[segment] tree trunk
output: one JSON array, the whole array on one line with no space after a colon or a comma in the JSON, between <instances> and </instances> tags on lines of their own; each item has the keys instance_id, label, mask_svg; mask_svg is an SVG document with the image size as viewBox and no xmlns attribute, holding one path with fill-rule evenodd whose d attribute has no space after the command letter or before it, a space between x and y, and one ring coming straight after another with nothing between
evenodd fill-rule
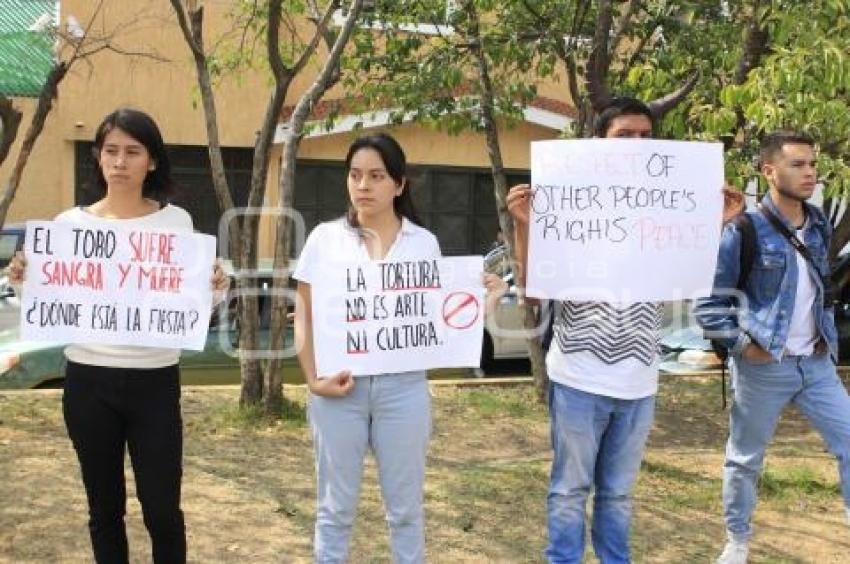
<instances>
[{"instance_id":1,"label":"tree trunk","mask_svg":"<svg viewBox=\"0 0 850 564\"><path fill-rule=\"evenodd\" d=\"M264 387L261 360L251 353L259 350L258 338L259 320L258 280L254 277L247 276L238 278L239 298L238 314L239 318L239 346L241 377L240 406L259 405L262 400ZM256 250L258 229L258 215L247 215L243 218L241 233L241 252L239 263L242 269L255 270L257 266Z\"/></svg>"},{"instance_id":2,"label":"tree trunk","mask_svg":"<svg viewBox=\"0 0 850 564\"><path fill-rule=\"evenodd\" d=\"M241 269L256 269L255 253L257 226L257 217L248 215L243 222L239 216L233 214L234 206L223 161L219 133L216 104L206 55L204 51L203 26L203 7L189 1L188 16L180 0L170 0L185 40L193 56L204 113L213 186L224 220L228 222L223 234L227 237L225 247L220 246L219 251L226 252L225 258L231 258L237 275ZM257 350L258 316L257 280L249 277L237 277L238 306L237 311L238 341L240 361L241 386L239 402L241 406L256 405L261 401L263 394L263 377L261 362L249 353ZM255 151L254 175L258 169L263 172L261 180L264 188L266 166L258 165ZM252 176L252 191L257 180L256 176Z\"/></svg>"},{"instance_id":3,"label":"tree trunk","mask_svg":"<svg viewBox=\"0 0 850 564\"><path fill-rule=\"evenodd\" d=\"M514 236L514 225L506 207L507 181L500 146L497 123L495 115L494 89L479 29L479 19L472 0L467 0L466 8L469 19L469 32L481 85L481 109L484 125L486 143L494 182L494 191L500 227L513 265L517 265L513 246ZM529 357L537 396L541 403L547 397L548 381L540 339L536 336L537 318L533 306L526 302L524 306L524 323L527 333Z\"/></svg>"},{"instance_id":4,"label":"tree trunk","mask_svg":"<svg viewBox=\"0 0 850 564\"><path fill-rule=\"evenodd\" d=\"M267 53L274 78L274 86L263 119L254 149L248 205L242 220L240 265L243 269L252 270L257 269L257 244L259 219L263 209L272 142L287 91L294 73L283 65L280 54L279 40L282 0L273 0L269 3L266 36ZM241 322L245 330L240 336L240 347L242 374L242 388L239 401L243 405L261 405L266 387L262 364L259 358L245 358L244 351L259 351L258 339L259 319L257 307L257 298L245 296L246 307L240 309ZM253 279L251 286L256 287L257 282Z\"/></svg>"},{"instance_id":5,"label":"tree trunk","mask_svg":"<svg viewBox=\"0 0 850 564\"><path fill-rule=\"evenodd\" d=\"M10 99L4 96L0 95L0 166L4 162L7 157L13 143L17 136L19 126L22 119L22 113L15 109Z\"/></svg>"},{"instance_id":6,"label":"tree trunk","mask_svg":"<svg viewBox=\"0 0 850 564\"><path fill-rule=\"evenodd\" d=\"M316 79L300 98L288 122L282 151L278 198L281 211L277 224L274 261L274 273L286 272L286 276L275 276L273 285L270 345L271 352L283 350L287 305L286 283L289 278L288 259L290 252L290 227L289 214L293 207L297 154L303 134L304 126L312 109L332 85L338 80L341 57L359 16L363 0L355 0L350 6L344 23L331 46L326 60ZM265 412L272 416L279 416L283 405L281 360L276 353L269 362L265 404ZM330 8L317 28L316 37L323 35L330 13Z\"/></svg>"},{"instance_id":7,"label":"tree trunk","mask_svg":"<svg viewBox=\"0 0 850 564\"><path fill-rule=\"evenodd\" d=\"M224 218L229 218L229 212L235 208L226 175L219 136L216 104L206 58L203 49L203 6L190 13L191 25L191 33L186 37L195 43L190 45L195 63L202 103L205 115L205 124L208 140L208 152L210 160L213 187ZM239 221L228 221L226 228L227 241L223 249L220 242L219 252L227 251L227 257L235 262L234 269L239 270L240 241L239 236Z\"/></svg>"},{"instance_id":8,"label":"tree trunk","mask_svg":"<svg viewBox=\"0 0 850 564\"><path fill-rule=\"evenodd\" d=\"M288 214L292 209L295 180L296 161L300 138L289 132L284 141L280 163L279 193L281 214L277 220L274 262L274 273L286 276L274 276L272 289L269 350L278 352L270 358L268 366L264 399L264 409L268 416L279 417L282 412L284 396L282 390L282 359L279 352L283 350L288 308L287 283L289 279L288 260L290 253L291 239L289 235L291 223Z\"/></svg>"}]
</instances>

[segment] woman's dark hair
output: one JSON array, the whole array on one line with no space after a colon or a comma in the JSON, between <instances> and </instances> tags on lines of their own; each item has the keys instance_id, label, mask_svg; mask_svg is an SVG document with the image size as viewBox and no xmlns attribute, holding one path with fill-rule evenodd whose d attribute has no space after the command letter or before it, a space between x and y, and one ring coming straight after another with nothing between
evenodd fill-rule
<instances>
[{"instance_id":1,"label":"woman's dark hair","mask_svg":"<svg viewBox=\"0 0 850 564\"><path fill-rule=\"evenodd\" d=\"M143 184L143 196L156 200L164 204L174 192L174 185L171 176L171 167L160 131L152 118L145 113L138 110L127 108L120 108L105 117L97 129L92 150L96 168L95 181L96 187L102 196L107 191L107 183L100 166L99 157L107 134L115 129L121 130L144 146L155 164L154 170L148 172Z\"/></svg>"},{"instance_id":2,"label":"woman's dark hair","mask_svg":"<svg viewBox=\"0 0 850 564\"><path fill-rule=\"evenodd\" d=\"M398 216L406 218L417 225L422 226L422 222L416 212L410 192L410 183L407 171L405 155L401 147L393 137L385 133L377 133L359 137L350 146L345 160L346 170L350 169L352 159L356 152L362 149L373 149L379 154L388 173L395 182L401 185L402 190L400 194L393 199L393 206L394 210ZM359 226L355 209L350 205L347 216L349 224L354 227Z\"/></svg>"}]
</instances>

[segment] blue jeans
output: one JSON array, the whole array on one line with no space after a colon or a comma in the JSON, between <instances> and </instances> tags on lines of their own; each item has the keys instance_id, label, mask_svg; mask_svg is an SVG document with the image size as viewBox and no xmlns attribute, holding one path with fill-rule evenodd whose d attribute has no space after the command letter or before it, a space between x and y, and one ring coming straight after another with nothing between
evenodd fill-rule
<instances>
[{"instance_id":1,"label":"blue jeans","mask_svg":"<svg viewBox=\"0 0 850 564\"><path fill-rule=\"evenodd\" d=\"M332 398L310 395L308 412L313 434L317 472L317 511L314 544L315 560L319 564L347 562L349 542L358 501L365 454L370 447L375 456L390 532L393 560L397 564L417 564L425 561L423 498L426 458L431 426L429 389L424 371L399 374L386 374L356 378L352 392L344 398Z\"/></svg>"},{"instance_id":2,"label":"blue jeans","mask_svg":"<svg viewBox=\"0 0 850 564\"><path fill-rule=\"evenodd\" d=\"M585 547L585 509L591 486L595 488L591 536L595 552L602 564L630 562L629 533L631 514L631 492L638 473L645 443L653 422L655 395L633 400L624 400L583 392L552 381L549 395L552 444L554 455L548 499L548 521L549 543L545 555L551 563L581 563Z\"/></svg>"},{"instance_id":3,"label":"blue jeans","mask_svg":"<svg viewBox=\"0 0 850 564\"><path fill-rule=\"evenodd\" d=\"M815 426L838 461L842 492L846 506L850 508L850 399L827 353L803 357L797 356L785 357L782 361L765 364L752 364L738 357L734 374L734 402L730 415L730 434L727 444L723 476L723 494L724 516L728 533L731 538L743 541L751 536L751 516L756 503L756 482L761 471L766 447L773 435L782 411L790 403L795 405Z\"/></svg>"}]
</instances>

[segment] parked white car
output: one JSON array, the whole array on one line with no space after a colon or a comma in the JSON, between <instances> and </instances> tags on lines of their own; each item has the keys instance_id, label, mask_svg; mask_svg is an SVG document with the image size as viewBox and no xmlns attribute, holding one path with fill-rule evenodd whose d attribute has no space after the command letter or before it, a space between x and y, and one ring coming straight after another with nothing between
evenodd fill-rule
<instances>
[{"instance_id":1,"label":"parked white car","mask_svg":"<svg viewBox=\"0 0 850 564\"><path fill-rule=\"evenodd\" d=\"M508 284L508 290L498 303L492 315L485 316L485 328L482 347L481 368L485 373L493 370L497 360L520 359L528 359L527 343L524 328L524 309L518 302L517 291L505 246L499 246L487 253L484 258L484 265L485 271L497 274Z\"/></svg>"}]
</instances>

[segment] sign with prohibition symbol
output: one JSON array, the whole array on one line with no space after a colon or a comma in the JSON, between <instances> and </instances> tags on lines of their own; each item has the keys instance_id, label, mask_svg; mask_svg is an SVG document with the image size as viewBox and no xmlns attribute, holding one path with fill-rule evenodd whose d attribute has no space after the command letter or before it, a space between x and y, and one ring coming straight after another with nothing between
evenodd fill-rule
<instances>
[{"instance_id":1,"label":"sign with prohibition symbol","mask_svg":"<svg viewBox=\"0 0 850 564\"><path fill-rule=\"evenodd\" d=\"M463 330L472 326L478 318L480 313L480 305L477 297L470 293L461 291L450 293L444 300L442 310L443 318L446 325L454 329Z\"/></svg>"},{"instance_id":2,"label":"sign with prohibition symbol","mask_svg":"<svg viewBox=\"0 0 850 564\"><path fill-rule=\"evenodd\" d=\"M314 335L314 352L319 378L350 369L354 376L403 372L449 367L477 367L480 362L484 324L484 288L482 283L483 257L403 258L387 261L351 261L341 256L338 261L330 261L310 277L312 299L311 303Z\"/></svg>"}]
</instances>

